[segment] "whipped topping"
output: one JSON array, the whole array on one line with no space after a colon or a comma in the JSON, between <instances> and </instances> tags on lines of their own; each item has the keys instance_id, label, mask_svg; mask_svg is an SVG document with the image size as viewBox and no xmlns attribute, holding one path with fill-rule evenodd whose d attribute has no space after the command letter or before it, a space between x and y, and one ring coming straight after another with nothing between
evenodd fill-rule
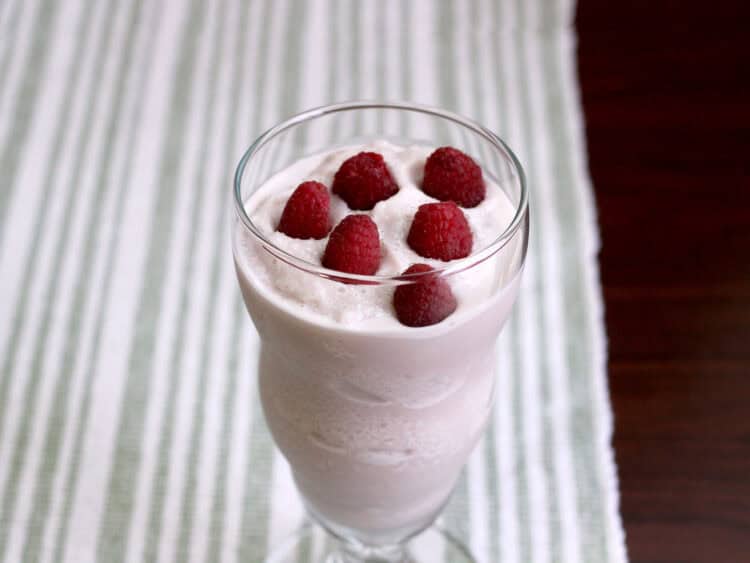
<instances>
[{"instance_id":1,"label":"whipped topping","mask_svg":"<svg viewBox=\"0 0 750 563\"><path fill-rule=\"evenodd\" d=\"M249 197L245 205L248 216L273 244L299 258L319 266L328 238L320 240L292 238L276 230L286 202L297 186L303 181L312 180L321 182L330 188L336 171L345 160L362 151L381 153L393 177L399 186L399 192L388 199L380 202L370 211L352 211L336 194L331 194L331 219L334 226L349 213L369 214L378 226L382 248L382 260L377 275L399 275L413 263L426 263L436 268L445 267L445 262L420 256L408 246L406 239L414 214L420 205L437 201L420 190L425 160L436 148L422 145L401 146L380 140L363 145L338 148L301 159L271 177ZM244 274L256 280L278 304L320 322L345 325L349 327L388 328L400 327L392 308L393 287L337 283L300 270L281 261L262 248L245 229L239 226L235 235L237 261ZM512 221L515 209L504 192L485 171L486 199L475 208L462 209L473 231L473 254L491 245ZM499 260L488 260L462 273L448 278L458 302L458 310L443 322L450 324L474 305L486 300L501 288L508 275Z\"/></svg>"}]
</instances>

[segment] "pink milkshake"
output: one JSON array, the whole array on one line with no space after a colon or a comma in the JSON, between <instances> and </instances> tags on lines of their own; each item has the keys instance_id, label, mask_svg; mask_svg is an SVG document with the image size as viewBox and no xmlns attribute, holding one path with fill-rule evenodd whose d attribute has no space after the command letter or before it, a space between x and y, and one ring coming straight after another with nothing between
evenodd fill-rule
<instances>
[{"instance_id":1,"label":"pink milkshake","mask_svg":"<svg viewBox=\"0 0 750 563\"><path fill-rule=\"evenodd\" d=\"M244 197L233 235L235 262L244 301L262 340L259 374L260 393L266 419L277 445L289 462L297 485L311 514L336 535L371 545L397 544L431 524L448 499L463 466L482 433L492 407L496 373L495 342L516 298L528 235L525 199L512 203L520 178L478 173L473 160L460 151L436 153L436 147L376 140L321 152L297 160L263 181ZM346 229L347 217L359 216L360 225ZM419 271L403 276L416 263ZM432 159L431 177L424 171ZM455 182L464 190L452 193Z\"/></svg>"}]
</instances>

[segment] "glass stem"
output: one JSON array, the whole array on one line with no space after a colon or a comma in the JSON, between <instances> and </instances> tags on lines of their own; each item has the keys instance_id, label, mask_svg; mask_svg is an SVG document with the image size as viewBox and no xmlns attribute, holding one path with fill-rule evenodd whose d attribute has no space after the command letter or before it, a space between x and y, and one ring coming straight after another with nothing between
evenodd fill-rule
<instances>
[{"instance_id":1,"label":"glass stem","mask_svg":"<svg viewBox=\"0 0 750 563\"><path fill-rule=\"evenodd\" d=\"M337 555L339 559L335 559L330 563L409 563L410 559L403 545L399 544L394 545L373 547L357 543L347 543L341 545L339 553Z\"/></svg>"}]
</instances>

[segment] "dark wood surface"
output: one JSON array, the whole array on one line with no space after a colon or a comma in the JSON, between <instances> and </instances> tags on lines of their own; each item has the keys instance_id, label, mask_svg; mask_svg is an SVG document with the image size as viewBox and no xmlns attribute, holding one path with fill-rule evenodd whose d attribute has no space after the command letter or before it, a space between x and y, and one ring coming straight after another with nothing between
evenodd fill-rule
<instances>
[{"instance_id":1,"label":"dark wood surface","mask_svg":"<svg viewBox=\"0 0 750 563\"><path fill-rule=\"evenodd\" d=\"M632 562L750 562L750 9L744 2L607 2L578 0L579 67L586 121L590 166L596 191L603 245L600 258L609 342L609 379L616 422L614 443L619 470L622 513Z\"/></svg>"}]
</instances>

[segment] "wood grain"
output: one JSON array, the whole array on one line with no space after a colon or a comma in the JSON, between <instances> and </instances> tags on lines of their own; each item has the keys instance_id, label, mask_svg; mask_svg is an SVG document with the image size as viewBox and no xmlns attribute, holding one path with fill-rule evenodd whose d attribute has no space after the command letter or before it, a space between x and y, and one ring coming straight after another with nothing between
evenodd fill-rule
<instances>
[{"instance_id":1,"label":"wood grain","mask_svg":"<svg viewBox=\"0 0 750 563\"><path fill-rule=\"evenodd\" d=\"M606 2L578 1L579 64L591 171L595 185L603 243L600 258L609 342L609 378L616 423L615 444L629 554L633 562L750 562L750 53L747 28L750 10L744 2Z\"/></svg>"}]
</instances>

